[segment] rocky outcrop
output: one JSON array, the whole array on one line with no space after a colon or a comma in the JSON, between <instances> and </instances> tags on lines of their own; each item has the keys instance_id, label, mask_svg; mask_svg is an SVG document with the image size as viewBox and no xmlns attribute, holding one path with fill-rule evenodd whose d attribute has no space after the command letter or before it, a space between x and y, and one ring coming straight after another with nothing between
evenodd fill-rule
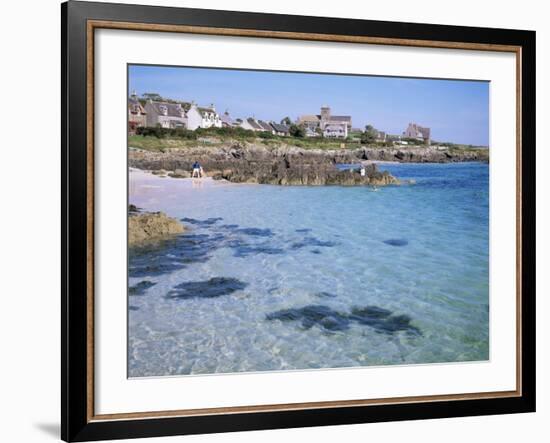
<instances>
[{"instance_id":1,"label":"rocky outcrop","mask_svg":"<svg viewBox=\"0 0 550 443\"><path fill-rule=\"evenodd\" d=\"M443 149L429 146L389 147L364 147L353 149L307 149L284 145L273 147L255 144L230 143L220 147L207 147L203 146L166 150L166 152L131 149L129 153L129 160L130 166L140 169L156 171L175 171L179 169L183 171L189 172L193 163L198 160L204 168L207 175L215 171L221 171L231 169L240 162L256 165L265 164L276 165L283 161L288 162L292 165L309 163L333 165L339 163L355 163L368 160L375 161L388 161L404 163L412 162L419 163L442 163L476 161L489 162L489 151L485 149Z\"/></svg>"},{"instance_id":2,"label":"rocky outcrop","mask_svg":"<svg viewBox=\"0 0 550 443\"><path fill-rule=\"evenodd\" d=\"M422 147L370 148L366 147L356 151L357 157L363 160L384 161L388 161L404 163L440 163L463 162L471 162L475 161L484 162L489 162L489 149L444 149L426 146Z\"/></svg>"},{"instance_id":3,"label":"rocky outcrop","mask_svg":"<svg viewBox=\"0 0 550 443\"><path fill-rule=\"evenodd\" d=\"M398 180L386 171L379 171L376 164L370 164L365 167L366 174L363 176L357 171L348 170L344 171L338 170L333 164L283 160L273 164L259 164L239 163L232 168L218 172L213 175L213 179L224 179L237 183L253 183L279 185L307 185L311 186L322 185L342 185L346 186L363 185L378 185L399 184Z\"/></svg>"},{"instance_id":4,"label":"rocky outcrop","mask_svg":"<svg viewBox=\"0 0 550 443\"><path fill-rule=\"evenodd\" d=\"M334 150L304 149L286 146L274 148L256 145L246 145L235 144L227 147L202 147L173 150L164 153L147 151L131 150L129 156L130 167L146 170L173 170L172 177L186 177L185 171L190 171L193 163L197 161L201 163L207 175L217 179L225 179L232 182L286 185L377 185L398 184L397 180L387 172L380 172L375 164L366 165L366 173L363 177L358 171L341 171L335 165L343 163L356 163L365 158L361 150Z\"/></svg>"},{"instance_id":5,"label":"rocky outcrop","mask_svg":"<svg viewBox=\"0 0 550 443\"><path fill-rule=\"evenodd\" d=\"M149 213L138 213L130 210L128 220L128 245L133 246L139 245L149 241L161 239L171 235L183 233L185 229L183 225L178 220L168 217L163 212Z\"/></svg>"}]
</instances>

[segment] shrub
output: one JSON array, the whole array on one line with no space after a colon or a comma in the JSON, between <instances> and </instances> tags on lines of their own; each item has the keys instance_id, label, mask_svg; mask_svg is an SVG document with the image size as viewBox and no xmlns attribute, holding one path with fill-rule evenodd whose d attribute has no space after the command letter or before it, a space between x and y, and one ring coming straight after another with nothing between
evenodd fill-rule
<instances>
[{"instance_id":1,"label":"shrub","mask_svg":"<svg viewBox=\"0 0 550 443\"><path fill-rule=\"evenodd\" d=\"M275 137L275 135L271 132L265 131L263 131L259 133L258 136L263 139L274 139Z\"/></svg>"},{"instance_id":2,"label":"shrub","mask_svg":"<svg viewBox=\"0 0 550 443\"><path fill-rule=\"evenodd\" d=\"M374 142L375 142L378 132L372 125L366 125L365 130L365 131L361 133L361 138L360 140L362 144L370 144Z\"/></svg>"},{"instance_id":3,"label":"shrub","mask_svg":"<svg viewBox=\"0 0 550 443\"><path fill-rule=\"evenodd\" d=\"M211 127L209 128L197 128L194 132L199 136L214 136L238 138L255 138L255 132L251 130L247 130L241 127Z\"/></svg>"},{"instance_id":4,"label":"shrub","mask_svg":"<svg viewBox=\"0 0 550 443\"><path fill-rule=\"evenodd\" d=\"M146 136L153 136L157 138L164 138L166 134L166 129L158 126L156 127L140 127L136 129L136 133L137 135Z\"/></svg>"},{"instance_id":5,"label":"shrub","mask_svg":"<svg viewBox=\"0 0 550 443\"><path fill-rule=\"evenodd\" d=\"M303 126L299 125L291 125L289 129L289 132L291 136L299 138L304 138L306 134L305 129Z\"/></svg>"}]
</instances>

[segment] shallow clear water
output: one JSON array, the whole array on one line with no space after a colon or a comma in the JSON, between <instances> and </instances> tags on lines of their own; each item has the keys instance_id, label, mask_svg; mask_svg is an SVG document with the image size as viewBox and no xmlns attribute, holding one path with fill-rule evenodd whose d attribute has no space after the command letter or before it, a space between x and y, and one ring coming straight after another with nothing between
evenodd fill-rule
<instances>
[{"instance_id":1,"label":"shallow clear water","mask_svg":"<svg viewBox=\"0 0 550 443\"><path fill-rule=\"evenodd\" d=\"M129 266L129 373L130 377L403 364L488 360L489 354L488 227L488 164L400 164L379 166L402 179L414 179L417 184L374 189L367 187L285 187L160 178L138 171L130 172L130 202L146 210L161 211L181 219L191 228L186 234L151 248L130 250Z\"/></svg>"}]
</instances>

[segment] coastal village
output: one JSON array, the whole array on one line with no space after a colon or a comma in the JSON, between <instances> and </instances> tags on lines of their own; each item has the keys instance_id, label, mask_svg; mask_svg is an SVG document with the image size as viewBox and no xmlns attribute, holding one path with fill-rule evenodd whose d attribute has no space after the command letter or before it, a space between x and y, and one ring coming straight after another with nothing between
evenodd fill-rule
<instances>
[{"instance_id":1,"label":"coastal village","mask_svg":"<svg viewBox=\"0 0 550 443\"><path fill-rule=\"evenodd\" d=\"M193 101L188 102L163 98L159 95L154 93L146 93L139 97L134 91L128 99L128 130L130 135L137 134L144 128L180 129L194 131L199 128L240 128L251 131L283 137L314 137L345 140L367 134L371 142L384 143L388 145L406 145L410 144L431 145L431 130L416 123L409 123L401 134L391 134L368 125L364 128L353 128L351 115L334 115L328 105L321 106L320 114L300 115L294 121L287 117L278 122L261 120L254 117L232 117L228 111L219 114L214 104L206 106L200 106Z\"/></svg>"}]
</instances>

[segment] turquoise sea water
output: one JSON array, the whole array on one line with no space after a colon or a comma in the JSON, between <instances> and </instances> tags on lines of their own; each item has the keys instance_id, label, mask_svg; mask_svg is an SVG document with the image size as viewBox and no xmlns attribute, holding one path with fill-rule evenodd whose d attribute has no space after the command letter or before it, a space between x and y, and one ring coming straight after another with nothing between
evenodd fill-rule
<instances>
[{"instance_id":1,"label":"turquoise sea water","mask_svg":"<svg viewBox=\"0 0 550 443\"><path fill-rule=\"evenodd\" d=\"M416 184L373 189L368 187L287 187L263 185L242 185L198 180L161 178L138 171L130 172L130 202L146 210L159 211L183 220L191 229L180 237L151 247L129 250L129 287L128 372L130 377L241 372L447 362L480 361L489 359L489 197L488 164L462 164L412 164L380 165L401 179L414 179Z\"/></svg>"}]
</instances>

